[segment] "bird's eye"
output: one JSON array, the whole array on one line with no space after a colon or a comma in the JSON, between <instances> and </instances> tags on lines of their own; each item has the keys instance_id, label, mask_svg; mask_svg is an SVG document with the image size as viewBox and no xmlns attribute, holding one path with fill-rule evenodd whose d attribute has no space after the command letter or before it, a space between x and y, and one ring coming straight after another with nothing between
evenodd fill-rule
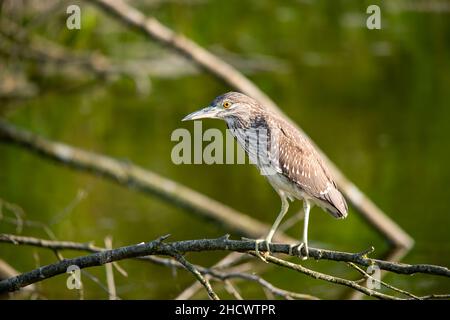
<instances>
[{"instance_id":1,"label":"bird's eye","mask_svg":"<svg viewBox=\"0 0 450 320\"><path fill-rule=\"evenodd\" d=\"M223 104L224 109L225 108L229 108L231 105L231 103L227 101L226 100Z\"/></svg>"}]
</instances>

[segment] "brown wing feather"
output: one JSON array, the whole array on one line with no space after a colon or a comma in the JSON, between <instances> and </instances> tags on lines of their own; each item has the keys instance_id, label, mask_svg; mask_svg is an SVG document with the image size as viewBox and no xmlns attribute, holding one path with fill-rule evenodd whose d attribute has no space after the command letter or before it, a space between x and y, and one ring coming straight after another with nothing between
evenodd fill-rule
<instances>
[{"instance_id":1,"label":"brown wing feather","mask_svg":"<svg viewBox=\"0 0 450 320\"><path fill-rule=\"evenodd\" d=\"M300 134L297 129L281 119L277 119L277 126L279 130L278 144L280 147L278 156L279 160L279 168L282 174L294 182L306 193L310 196L328 205L323 206L329 213L338 218L343 218L347 216L347 205L344 198L337 188L335 183L320 156L306 137Z\"/></svg>"}]
</instances>

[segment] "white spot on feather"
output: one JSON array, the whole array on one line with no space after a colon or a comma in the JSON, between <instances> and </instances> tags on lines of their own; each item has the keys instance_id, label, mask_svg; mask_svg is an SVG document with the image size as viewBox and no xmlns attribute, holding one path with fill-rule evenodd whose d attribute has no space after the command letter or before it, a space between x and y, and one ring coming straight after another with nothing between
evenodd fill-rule
<instances>
[{"instance_id":1,"label":"white spot on feather","mask_svg":"<svg viewBox=\"0 0 450 320\"><path fill-rule=\"evenodd\" d=\"M324 195L330 192L332 187L334 186L330 183L328 182L327 181L327 185L326 189L320 192L321 195Z\"/></svg>"}]
</instances>

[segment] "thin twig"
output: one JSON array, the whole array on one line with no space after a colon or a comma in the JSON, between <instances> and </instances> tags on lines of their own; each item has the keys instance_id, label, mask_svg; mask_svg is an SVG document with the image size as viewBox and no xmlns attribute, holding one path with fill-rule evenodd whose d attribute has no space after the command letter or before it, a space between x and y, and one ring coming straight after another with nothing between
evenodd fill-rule
<instances>
[{"instance_id":1,"label":"thin twig","mask_svg":"<svg viewBox=\"0 0 450 320\"><path fill-rule=\"evenodd\" d=\"M243 298L237 289L229 279L225 279L227 280L224 280L225 289L237 300L243 300Z\"/></svg>"},{"instance_id":2,"label":"thin twig","mask_svg":"<svg viewBox=\"0 0 450 320\"><path fill-rule=\"evenodd\" d=\"M256 275L244 273L221 273L213 270L208 273L222 280L226 280L232 278L242 279L252 281L257 283L263 287L267 289L272 293L276 295L280 296L286 299L292 298L296 299L309 300L318 300L318 298L311 295L298 293L278 288L273 285L264 279Z\"/></svg>"},{"instance_id":3,"label":"thin twig","mask_svg":"<svg viewBox=\"0 0 450 320\"><path fill-rule=\"evenodd\" d=\"M446 299L450 299L450 294L430 294L432 295L422 296L419 298L422 300L435 300Z\"/></svg>"},{"instance_id":4,"label":"thin twig","mask_svg":"<svg viewBox=\"0 0 450 320\"><path fill-rule=\"evenodd\" d=\"M24 218L25 214L23 209L19 206L15 204L6 201L0 198L0 219L1 221L4 217L4 212L3 210L5 209L12 213L15 217L16 233L21 233L23 229L24 222Z\"/></svg>"},{"instance_id":5,"label":"thin twig","mask_svg":"<svg viewBox=\"0 0 450 320\"><path fill-rule=\"evenodd\" d=\"M216 293L214 291L209 281L198 271L196 267L186 260L181 254L177 253L173 253L173 257L178 261L189 271L194 275L197 279L205 288L209 296L212 300L220 300Z\"/></svg>"},{"instance_id":6,"label":"thin twig","mask_svg":"<svg viewBox=\"0 0 450 320\"><path fill-rule=\"evenodd\" d=\"M379 283L387 288L410 297L417 300L421 299L417 296L411 293L401 289L393 286L379 279L377 279L372 276L355 264L351 262L347 263L353 268L363 275L366 279L370 279Z\"/></svg>"},{"instance_id":7,"label":"thin twig","mask_svg":"<svg viewBox=\"0 0 450 320\"><path fill-rule=\"evenodd\" d=\"M381 293L371 289L365 287L360 285L353 281L329 275L325 274L315 271L309 269L301 265L292 263L272 256L266 256L266 260L277 265L285 267L291 269L309 276L313 278L323 280L332 283L341 285L346 286L361 292L367 295L386 300L402 300L396 297Z\"/></svg>"}]
</instances>

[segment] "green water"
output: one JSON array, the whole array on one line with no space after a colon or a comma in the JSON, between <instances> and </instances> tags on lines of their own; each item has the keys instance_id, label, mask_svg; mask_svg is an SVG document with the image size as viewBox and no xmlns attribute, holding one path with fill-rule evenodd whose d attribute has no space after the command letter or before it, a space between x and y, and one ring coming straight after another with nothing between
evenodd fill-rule
<instances>
[{"instance_id":1,"label":"green water","mask_svg":"<svg viewBox=\"0 0 450 320\"><path fill-rule=\"evenodd\" d=\"M183 33L207 48L221 48L250 58L256 55L276 57L284 68L252 74L250 78L282 107L285 112L303 128L353 182L415 239L416 244L403 262L450 265L449 207L450 189L450 25L449 12L431 12L405 8L403 1L389 1L399 7L378 1L216 1L210 0L191 5L170 3L141 7L175 30ZM174 165L171 160L171 151L175 143L170 141L171 132L178 127L193 129L192 123L180 123L182 117L208 103L217 95L231 89L205 73L173 79L152 78L150 95L139 94L132 79L124 78L109 82L98 79L73 79L63 75L41 76L37 64L27 63L27 73L40 89L39 96L19 101L1 101L0 109L3 116L13 123L52 139L135 163L192 188L269 224L273 222L280 207L280 199L254 167L247 165ZM138 193L92 175L67 168L10 145L0 144L0 199L22 206L27 219L47 223L59 240L92 241L101 246L106 235L112 235L114 246L146 241L167 233L175 240L220 236L230 231L221 226L201 219L158 198ZM153 56L156 45L82 3L82 31L69 31L64 28L64 11L40 24L36 32L64 45L81 51L96 50L120 59ZM388 244L351 209L348 219L339 222L315 207L311 215L309 234L311 245L355 252L375 246L375 255L381 256L388 249ZM115 274L119 297L129 299L173 298L193 280L191 274L133 261L121 262L129 277ZM286 270L271 267L262 275L280 287L328 298L344 297L347 290ZM15 247L4 244L0 246L0 256L20 272L55 261L54 254L45 250ZM450 281L434 276L389 276L386 281L418 294L449 293ZM49 298L78 298L78 294L66 288L65 275L38 284L43 296ZM304 264L316 270L355 279L357 275L343 264L309 261ZM365 29L365 9L371 3L379 3L382 9L382 31ZM88 278L84 278L85 298L107 299L106 292ZM219 253L187 254L189 261L210 266L223 255ZM245 298L265 298L262 289L252 284L237 283ZM22 234L42 237L48 237L42 229L27 227ZM0 221L0 232L15 233L16 228L5 221ZM204 129L214 127L225 129L225 123L209 120L203 123ZM88 271L105 283L105 268L96 268ZM301 224L287 231L291 236L301 238ZM0 67L18 62L0 59ZM291 206L291 215L301 206L298 202ZM86 196L79 201L75 200L81 190ZM223 290L219 290L220 296L229 297ZM64 257L76 256L68 251ZM202 292L196 297L207 298Z\"/></svg>"}]
</instances>

